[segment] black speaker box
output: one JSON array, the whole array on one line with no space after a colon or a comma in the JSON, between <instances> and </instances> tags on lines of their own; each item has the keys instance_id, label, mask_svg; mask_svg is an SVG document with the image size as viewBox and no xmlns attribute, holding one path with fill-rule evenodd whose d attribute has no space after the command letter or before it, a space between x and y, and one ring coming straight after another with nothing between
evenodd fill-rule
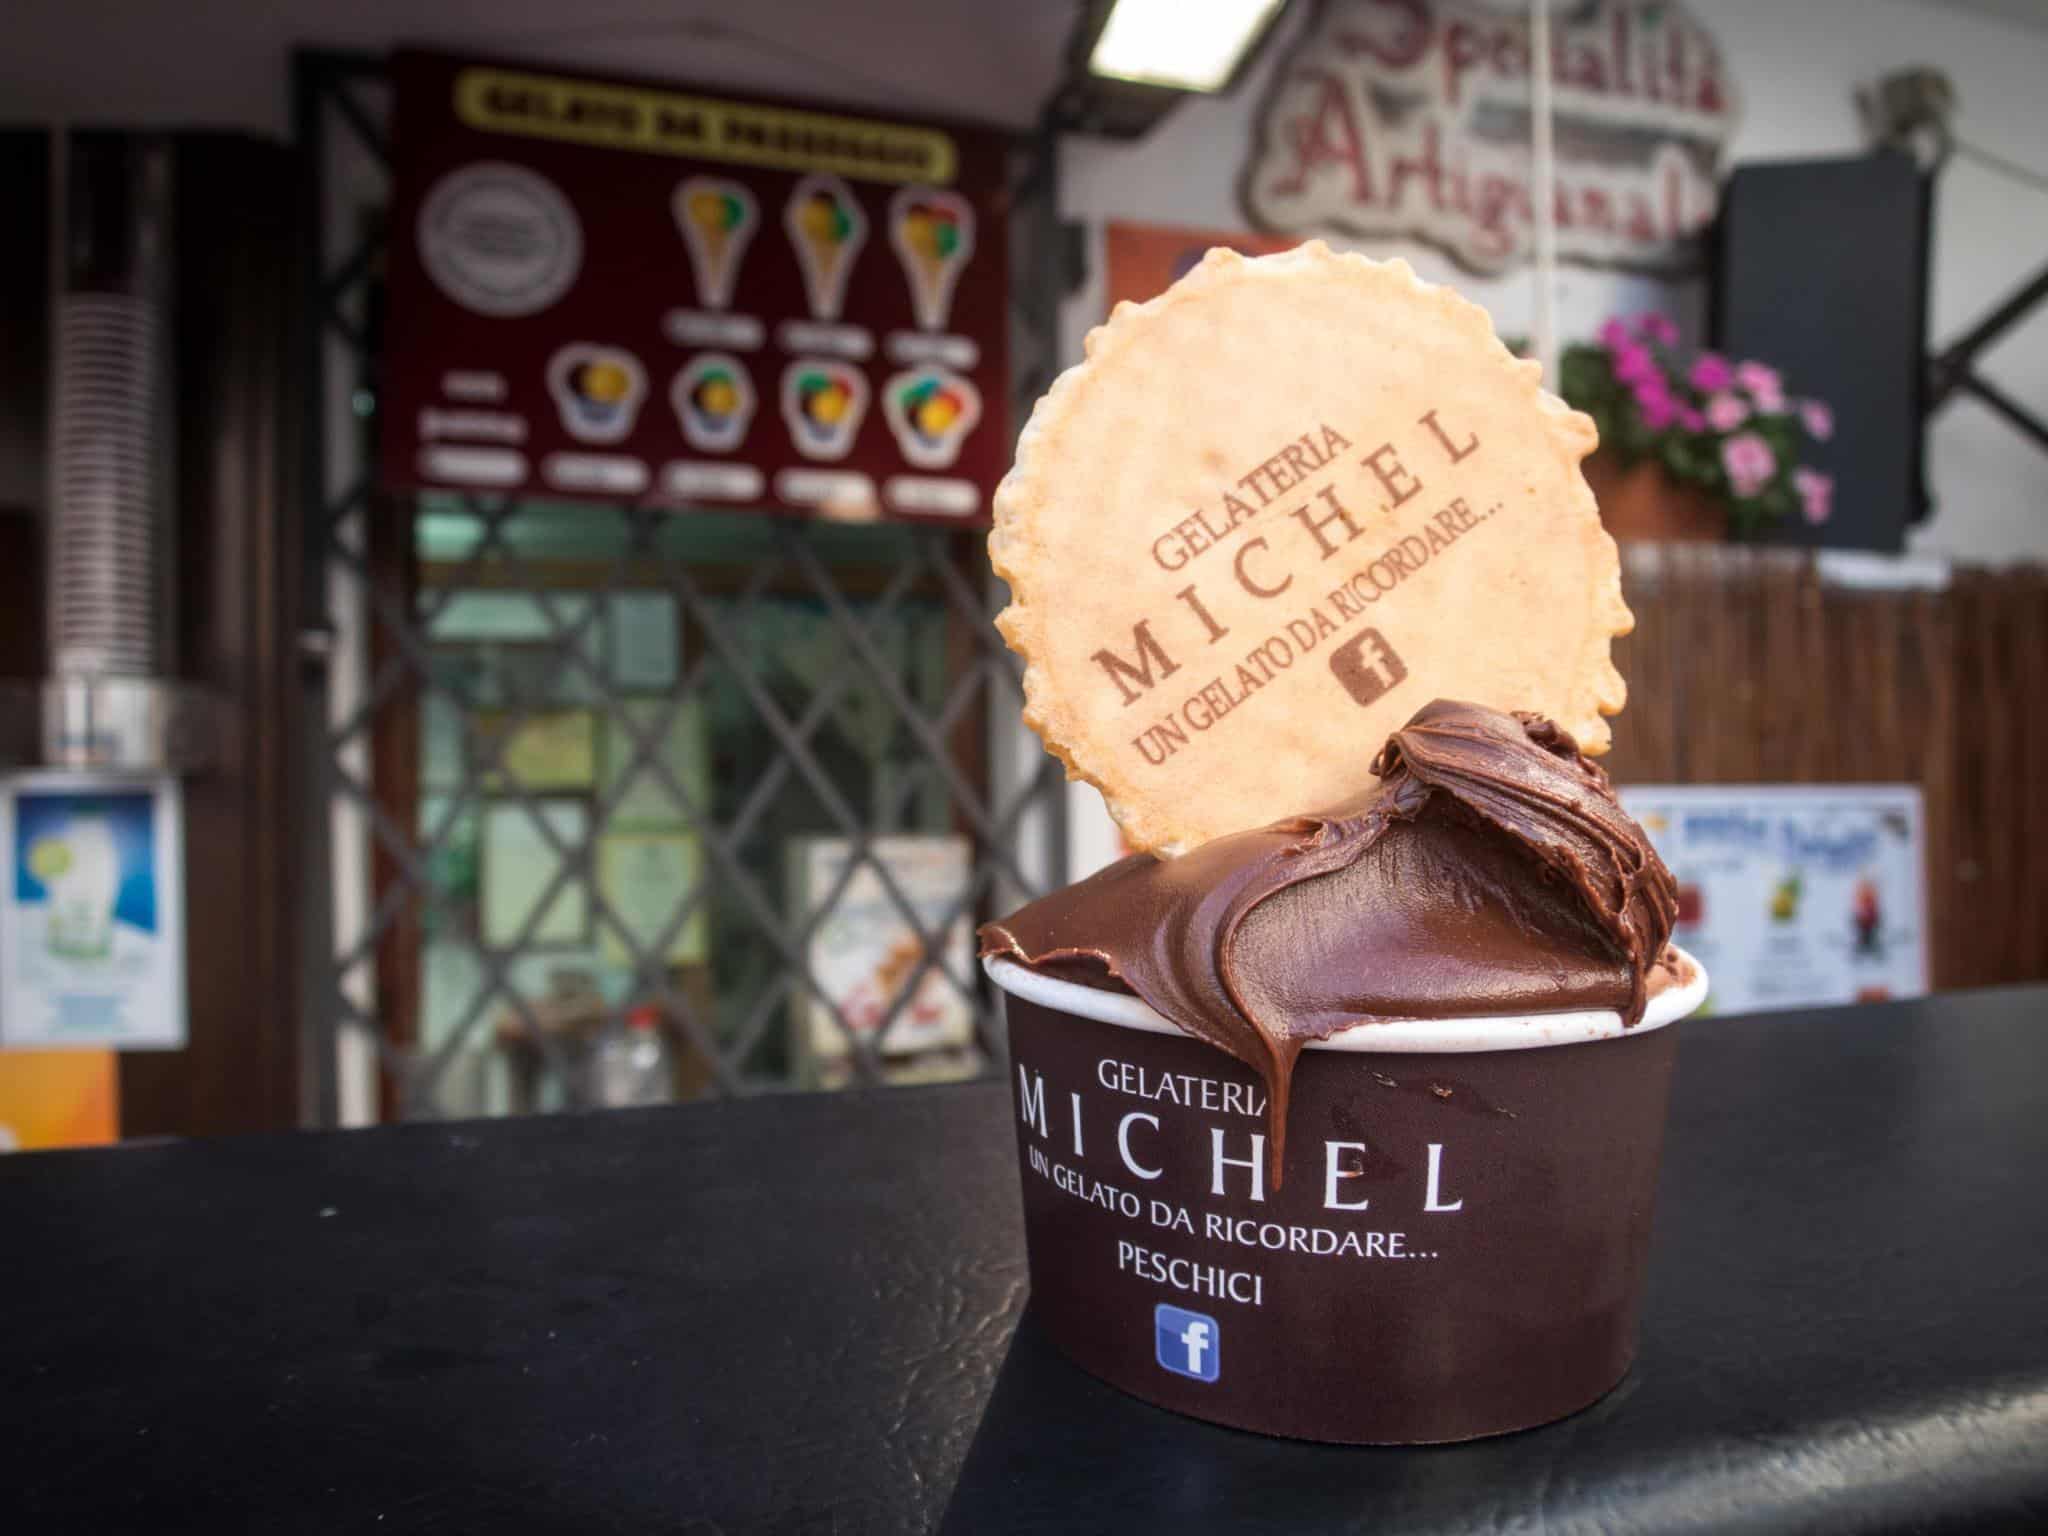
<instances>
[{"instance_id":1,"label":"black speaker box","mask_svg":"<svg viewBox=\"0 0 2048 1536\"><path fill-rule=\"evenodd\" d=\"M1717 230L1709 328L1716 346L1734 359L1755 358L1781 370L1792 395L1822 398L1834 409L1834 435L1806 460L1835 479L1832 517L1817 527L1795 518L1764 537L1773 542L1897 552L1908 525L1922 517L1923 356L1931 183L1910 157L1888 151L1856 158L1738 166L1727 182Z\"/></svg>"}]
</instances>

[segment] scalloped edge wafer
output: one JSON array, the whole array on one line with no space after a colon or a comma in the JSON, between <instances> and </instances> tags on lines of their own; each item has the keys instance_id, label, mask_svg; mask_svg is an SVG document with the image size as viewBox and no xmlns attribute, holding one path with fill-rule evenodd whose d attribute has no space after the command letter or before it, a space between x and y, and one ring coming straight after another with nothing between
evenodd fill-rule
<instances>
[{"instance_id":1,"label":"scalloped edge wafer","mask_svg":"<svg viewBox=\"0 0 2048 1536\"><path fill-rule=\"evenodd\" d=\"M1324 736L1306 738L1270 710L1260 737L1271 737L1285 776L1254 760L1241 772L1214 775L1213 790L1147 780L1121 746L1133 722L1095 673L1079 668L1056 641L1056 631L1077 621L1074 593L1102 576L1059 552L1062 518L1088 517L1113 528L1087 494L1100 466L1083 463L1087 422L1108 418L1122 429L1193 448L1187 423L1171 408L1123 399L1164 374L1179 379L1208 361L1206 355L1167 363L1153 353L1204 335L1217 348L1219 332L1203 330L1205 306L1222 315L1243 285L1321 283L1379 306L1415 306L1420 340L1447 353L1429 367L1453 367L1477 387L1490 369L1500 396L1474 396L1518 431L1522 402L1565 473L1540 508L1555 541L1543 543L1544 557L1584 587L1542 607L1580 626L1560 636L1555 674L1501 683L1506 698L1470 691L1475 703L1547 713L1596 755L1611 744L1606 718L1622 710L1627 688L1611 657L1611 641L1634 628L1621 592L1619 558L1578 465L1598 444L1593 422L1541 388L1539 364L1515 358L1495 336L1488 312L1448 288L1425 283L1402 261L1379 262L1313 241L1283 254L1254 258L1217 248L1172 288L1144 305L1124 303L1086 337L1083 361L1063 372L1038 403L1017 444L1015 463L995 493L989 558L1013 598L995 621L1005 640L1024 660L1024 719L1073 777L1095 785L1134 846L1171 855L1218 836L1340 801L1365 786L1366 767L1390 729L1436 694L1423 686L1404 693L1386 730L1344 717ZM1314 389L1286 390L1286 356L1274 359L1275 389L1257 397L1315 416ZM1448 617L1432 637L1483 685L1489 675L1482 661L1459 655ZM1109 506L1142 544L1160 520L1138 521L1146 509ZM1305 785L1325 794L1311 803L1275 803L1271 796ZM1293 772L1303 751L1328 760L1326 772ZM1492 462L1481 470L1520 482L1524 470ZM1234 751L1218 757L1225 764L1260 755ZM1508 650L1502 666L1509 673L1519 652Z\"/></svg>"}]
</instances>

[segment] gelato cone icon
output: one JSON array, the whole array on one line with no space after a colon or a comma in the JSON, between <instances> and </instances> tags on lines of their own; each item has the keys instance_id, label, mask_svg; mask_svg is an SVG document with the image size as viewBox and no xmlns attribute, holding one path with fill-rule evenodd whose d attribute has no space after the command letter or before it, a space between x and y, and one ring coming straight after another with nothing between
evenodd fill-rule
<instances>
[{"instance_id":1,"label":"gelato cone icon","mask_svg":"<svg viewBox=\"0 0 2048 1536\"><path fill-rule=\"evenodd\" d=\"M566 431L581 442L616 443L630 434L646 389L644 371L635 355L618 348L576 342L557 351L547 367L547 381Z\"/></svg>"},{"instance_id":2,"label":"gelato cone icon","mask_svg":"<svg viewBox=\"0 0 2048 1536\"><path fill-rule=\"evenodd\" d=\"M679 183L672 197L671 210L690 257L699 304L720 311L728 306L744 253L759 223L758 207L751 193L741 184L720 178L690 177Z\"/></svg>"},{"instance_id":3,"label":"gelato cone icon","mask_svg":"<svg viewBox=\"0 0 2048 1536\"><path fill-rule=\"evenodd\" d=\"M966 437L979 422L981 411L980 393L970 381L942 367L926 366L893 376L883 390L884 415L905 459L921 469L940 469L952 466Z\"/></svg>"},{"instance_id":4,"label":"gelato cone icon","mask_svg":"<svg viewBox=\"0 0 2048 1536\"><path fill-rule=\"evenodd\" d=\"M939 331L947 324L956 281L973 253L975 224L972 206L956 194L913 185L897 192L890 206L890 237L908 281L920 328Z\"/></svg>"},{"instance_id":5,"label":"gelato cone icon","mask_svg":"<svg viewBox=\"0 0 2048 1536\"><path fill-rule=\"evenodd\" d=\"M676 374L670 389L670 399L689 445L702 451L727 452L738 446L744 438L757 405L749 373L740 360L726 353L710 352L700 354Z\"/></svg>"},{"instance_id":6,"label":"gelato cone icon","mask_svg":"<svg viewBox=\"0 0 2048 1536\"><path fill-rule=\"evenodd\" d=\"M867 221L850 188L837 176L809 175L798 182L785 209L785 224L803 271L812 315L821 321L838 319L845 289L855 258L867 235Z\"/></svg>"},{"instance_id":7,"label":"gelato cone icon","mask_svg":"<svg viewBox=\"0 0 2048 1536\"><path fill-rule=\"evenodd\" d=\"M795 361L784 370L781 383L781 410L797 451L814 460L838 460L849 452L868 405L868 384L859 369L835 360L808 358Z\"/></svg>"}]
</instances>

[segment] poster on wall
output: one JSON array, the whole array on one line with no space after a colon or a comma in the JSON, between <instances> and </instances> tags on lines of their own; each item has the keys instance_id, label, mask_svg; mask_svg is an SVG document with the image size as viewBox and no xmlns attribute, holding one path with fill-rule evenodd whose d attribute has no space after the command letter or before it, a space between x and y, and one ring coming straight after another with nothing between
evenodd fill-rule
<instances>
[{"instance_id":1,"label":"poster on wall","mask_svg":"<svg viewBox=\"0 0 2048 1536\"><path fill-rule=\"evenodd\" d=\"M579 949L589 945L592 936L588 883L565 871L567 851L577 849L589 838L591 802L578 796L484 801L479 846L480 937L484 946L490 950Z\"/></svg>"},{"instance_id":2,"label":"poster on wall","mask_svg":"<svg viewBox=\"0 0 2048 1536\"><path fill-rule=\"evenodd\" d=\"M597 840L597 886L610 910L610 920L600 927L600 950L607 962L622 967L633 967L641 956L657 956L669 966L704 965L709 955L709 916L705 899L695 894L705 878L701 837L686 827L661 830L611 831ZM684 903L691 903L691 911L678 922Z\"/></svg>"},{"instance_id":3,"label":"poster on wall","mask_svg":"<svg viewBox=\"0 0 2048 1536\"><path fill-rule=\"evenodd\" d=\"M1533 243L1530 137L1531 51L1528 7L1499 9L1481 0L1329 0L1279 65L1257 119L1240 189L1248 214L1259 227L1277 232L1419 239L1438 246L1478 274L1503 272L1528 261ZM1722 158L1738 117L1734 86L1716 39L1689 7L1674 0L1590 0L1553 8L1551 62L1558 250L1561 258L1656 269L1689 264L1696 236L1715 216Z\"/></svg>"},{"instance_id":4,"label":"poster on wall","mask_svg":"<svg viewBox=\"0 0 2048 1536\"><path fill-rule=\"evenodd\" d=\"M382 482L396 491L450 490L976 524L987 521L989 496L1007 463L1005 138L986 130L878 118L624 80L599 80L408 50L395 56L394 195L380 453Z\"/></svg>"},{"instance_id":5,"label":"poster on wall","mask_svg":"<svg viewBox=\"0 0 2048 1536\"><path fill-rule=\"evenodd\" d=\"M0 1046L21 1047L109 1047L123 1050L180 1048L187 1042L181 802L176 779L128 781L52 773L25 775L0 783L0 867L7 871L0 895Z\"/></svg>"},{"instance_id":6,"label":"poster on wall","mask_svg":"<svg viewBox=\"0 0 2048 1536\"><path fill-rule=\"evenodd\" d=\"M972 881L972 849L967 839L953 835L876 837L863 852L845 838L805 837L791 840L788 854L792 920L809 933L806 952L811 975L830 997L851 1029L865 1036L880 1030L879 1052L893 1059L945 1053L951 1061L975 1040L972 1005L949 977L973 976L972 924L965 910ZM831 1008L807 988L792 988L792 1054L805 1080L825 1084L853 1049ZM938 963L924 967L924 943L904 913L899 896L942 948ZM886 868L893 893L878 870Z\"/></svg>"},{"instance_id":7,"label":"poster on wall","mask_svg":"<svg viewBox=\"0 0 2048 1536\"><path fill-rule=\"evenodd\" d=\"M1921 995L1929 986L1922 804L1917 786L1648 786L1622 789L1623 805L1641 822L1680 885L1676 942L1699 959L1711 977L1708 1012L1743 1013Z\"/></svg>"}]
</instances>

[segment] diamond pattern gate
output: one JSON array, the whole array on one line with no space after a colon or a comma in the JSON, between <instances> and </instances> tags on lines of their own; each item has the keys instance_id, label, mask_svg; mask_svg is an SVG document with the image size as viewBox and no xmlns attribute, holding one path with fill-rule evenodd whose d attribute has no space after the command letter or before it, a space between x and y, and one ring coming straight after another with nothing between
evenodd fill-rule
<instances>
[{"instance_id":1,"label":"diamond pattern gate","mask_svg":"<svg viewBox=\"0 0 2048 1536\"><path fill-rule=\"evenodd\" d=\"M328 622L307 637L317 818L308 833L309 930L303 1004L316 1060L318 1117L333 1122L578 1106L607 1099L599 1062L631 1032L650 1029L663 1042L664 1078L678 1096L974 1074L1000 1059L995 1003L967 942L974 921L1064 879L1064 790L1058 766L1015 731L1021 672L988 623L998 594L976 534L467 497L387 498L372 486L387 155L383 72L377 60L308 53L295 64L296 131L307 158L303 480L311 524L305 608ZM1052 355L1051 294L1022 285L1015 325L1020 397L1044 383ZM1051 231L1045 155L1017 188L1020 243ZM1013 271L1052 271L1024 248Z\"/></svg>"}]
</instances>

